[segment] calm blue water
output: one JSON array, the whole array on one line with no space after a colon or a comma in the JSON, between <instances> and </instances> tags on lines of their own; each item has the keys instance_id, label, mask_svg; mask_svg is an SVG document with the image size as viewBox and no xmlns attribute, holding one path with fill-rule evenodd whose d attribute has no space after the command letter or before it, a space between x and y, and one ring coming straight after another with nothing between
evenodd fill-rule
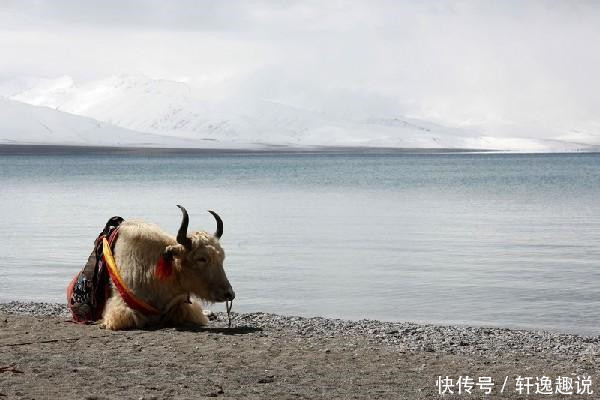
<instances>
[{"instance_id":1,"label":"calm blue water","mask_svg":"<svg viewBox=\"0 0 600 400\"><path fill-rule=\"evenodd\" d=\"M237 295L235 310L291 314L518 327L537 327L592 334L600 334L600 154L517 155L499 154L237 154L209 153L181 155L116 154L0 155L0 301L19 299L65 302L65 286L86 260L97 233L111 215L146 219L175 234L181 215L175 204L184 204L191 213L191 228L213 231L216 225L206 209L216 209L225 221L224 247L227 253L226 268Z\"/></svg>"}]
</instances>

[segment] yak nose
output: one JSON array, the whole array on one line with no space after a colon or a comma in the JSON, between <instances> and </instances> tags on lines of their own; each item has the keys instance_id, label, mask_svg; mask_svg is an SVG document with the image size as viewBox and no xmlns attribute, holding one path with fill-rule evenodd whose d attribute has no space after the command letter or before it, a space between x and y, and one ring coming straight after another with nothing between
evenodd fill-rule
<instances>
[{"instance_id":1,"label":"yak nose","mask_svg":"<svg viewBox=\"0 0 600 400\"><path fill-rule=\"evenodd\" d=\"M235 293L233 289L231 288L229 288L224 294L224 296L225 300L230 301L232 301L235 297Z\"/></svg>"}]
</instances>

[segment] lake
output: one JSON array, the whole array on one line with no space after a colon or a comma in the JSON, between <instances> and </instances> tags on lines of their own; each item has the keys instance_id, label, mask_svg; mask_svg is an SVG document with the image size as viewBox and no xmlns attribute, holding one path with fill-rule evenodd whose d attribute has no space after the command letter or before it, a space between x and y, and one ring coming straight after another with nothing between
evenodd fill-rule
<instances>
[{"instance_id":1,"label":"lake","mask_svg":"<svg viewBox=\"0 0 600 400\"><path fill-rule=\"evenodd\" d=\"M190 213L190 229L214 231L216 223L206 210L215 209L224 220L223 246L227 252L226 269L236 293L235 311L260 311L296 315L536 328L591 334L600 332L600 154L527 154L423 153L391 151L253 152L197 152L115 151L84 149L10 151L5 147L0 156L0 301L21 300L65 302L65 286L86 261L98 233L111 215L154 222L175 235L181 216L176 204L183 204Z\"/></svg>"}]
</instances>

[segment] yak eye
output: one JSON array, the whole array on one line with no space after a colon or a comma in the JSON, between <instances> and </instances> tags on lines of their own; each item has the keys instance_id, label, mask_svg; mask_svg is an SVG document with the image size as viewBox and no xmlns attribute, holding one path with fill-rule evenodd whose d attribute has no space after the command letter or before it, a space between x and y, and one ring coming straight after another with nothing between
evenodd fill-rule
<instances>
[{"instance_id":1,"label":"yak eye","mask_svg":"<svg viewBox=\"0 0 600 400\"><path fill-rule=\"evenodd\" d=\"M200 262L205 263L207 262L207 258L205 257L201 257L197 260Z\"/></svg>"}]
</instances>

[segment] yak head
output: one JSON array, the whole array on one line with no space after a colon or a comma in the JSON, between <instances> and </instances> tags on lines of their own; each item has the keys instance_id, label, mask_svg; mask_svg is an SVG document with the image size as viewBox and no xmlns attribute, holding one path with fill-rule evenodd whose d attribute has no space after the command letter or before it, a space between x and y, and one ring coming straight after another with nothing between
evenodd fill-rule
<instances>
[{"instance_id":1,"label":"yak head","mask_svg":"<svg viewBox=\"0 0 600 400\"><path fill-rule=\"evenodd\" d=\"M184 215L177 236L177 245L168 246L166 252L169 256L178 258L181 266L181 285L207 302L222 302L234 300L235 294L228 280L223 265L225 254L219 242L223 232L223 222L216 212L210 211L217 223L217 231L213 234L202 232L195 232L188 235L189 216L185 208L178 205Z\"/></svg>"}]
</instances>

